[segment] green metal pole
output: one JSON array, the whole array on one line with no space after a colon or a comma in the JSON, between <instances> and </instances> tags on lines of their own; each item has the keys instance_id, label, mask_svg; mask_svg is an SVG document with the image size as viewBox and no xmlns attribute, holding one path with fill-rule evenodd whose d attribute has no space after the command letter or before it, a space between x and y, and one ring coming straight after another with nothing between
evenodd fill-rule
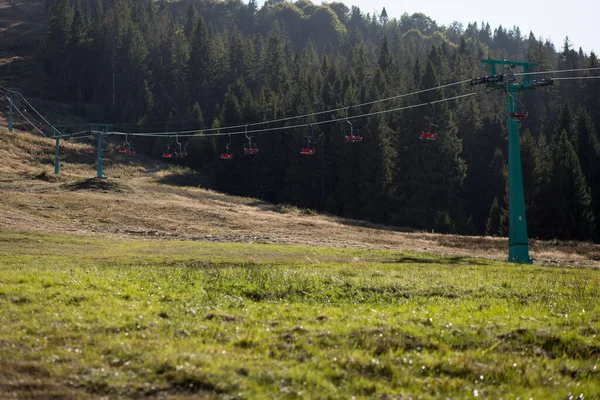
<instances>
[{"instance_id":1,"label":"green metal pole","mask_svg":"<svg viewBox=\"0 0 600 400\"><path fill-rule=\"evenodd\" d=\"M508 261L518 263L532 263L528 250L528 242L522 173L520 150L518 121L510 117L510 113L515 112L516 106L514 98L511 94L511 86L507 83L508 86L506 96L508 131L508 166L509 170L508 174L509 204L509 252Z\"/></svg>"},{"instance_id":2,"label":"green metal pole","mask_svg":"<svg viewBox=\"0 0 600 400\"><path fill-rule=\"evenodd\" d=\"M101 179L103 178L102 161L102 140L103 136L101 132L98 135L98 145L97 166L97 178Z\"/></svg>"},{"instance_id":3,"label":"green metal pole","mask_svg":"<svg viewBox=\"0 0 600 400\"><path fill-rule=\"evenodd\" d=\"M56 141L55 155L54 174L59 174L59 139L60 141L59 137L56 137L55 141Z\"/></svg>"},{"instance_id":4,"label":"green metal pole","mask_svg":"<svg viewBox=\"0 0 600 400\"><path fill-rule=\"evenodd\" d=\"M13 93L11 92L9 92L9 114L8 129L9 133L12 133L13 127Z\"/></svg>"}]
</instances>

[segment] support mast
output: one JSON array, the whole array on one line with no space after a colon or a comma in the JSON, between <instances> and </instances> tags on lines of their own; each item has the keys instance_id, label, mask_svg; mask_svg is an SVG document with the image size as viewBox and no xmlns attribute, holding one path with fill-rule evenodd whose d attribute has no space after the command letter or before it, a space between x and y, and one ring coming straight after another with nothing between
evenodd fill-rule
<instances>
[{"instance_id":1,"label":"support mast","mask_svg":"<svg viewBox=\"0 0 600 400\"><path fill-rule=\"evenodd\" d=\"M529 75L529 68L534 67L536 63L486 59L481 62L490 65L490 76L471 80L471 85L485 84L489 87L504 90L506 101L506 112L508 131L508 176L509 236L508 261L518 263L531 263L532 261L529 255L526 216L520 149L518 119L526 117L527 115L516 111L515 93L527 90L533 90L539 86L553 85L552 79L530 80ZM497 75L496 65L507 65L510 72L506 75ZM514 72L515 67L522 67L524 72L522 82L517 82Z\"/></svg>"}]
</instances>

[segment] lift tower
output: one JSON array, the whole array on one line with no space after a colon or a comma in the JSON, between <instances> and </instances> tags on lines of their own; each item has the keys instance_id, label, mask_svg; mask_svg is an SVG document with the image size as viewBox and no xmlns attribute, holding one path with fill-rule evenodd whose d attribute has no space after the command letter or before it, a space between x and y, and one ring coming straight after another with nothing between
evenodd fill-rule
<instances>
[{"instance_id":1,"label":"lift tower","mask_svg":"<svg viewBox=\"0 0 600 400\"><path fill-rule=\"evenodd\" d=\"M508 262L531 263L528 250L528 242L522 173L520 150L518 120L528 116L516 110L515 93L527 90L533 90L539 86L553 85L552 79L530 80L529 68L534 67L536 63L486 59L481 62L490 65L490 76L474 79L470 84L485 84L489 87L503 90L505 94L508 131L508 174L509 230L509 249ZM496 65L507 65L510 71L505 75L497 74ZM518 67L523 67L522 82L517 81L514 71Z\"/></svg>"}]
</instances>

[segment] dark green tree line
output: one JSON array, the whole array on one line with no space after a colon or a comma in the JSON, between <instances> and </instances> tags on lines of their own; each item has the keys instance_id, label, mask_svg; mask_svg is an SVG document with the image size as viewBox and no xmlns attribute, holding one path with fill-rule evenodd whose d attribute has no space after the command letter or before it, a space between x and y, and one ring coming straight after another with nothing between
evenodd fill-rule
<instances>
[{"instance_id":1,"label":"dark green tree line","mask_svg":"<svg viewBox=\"0 0 600 400\"><path fill-rule=\"evenodd\" d=\"M200 135L188 141L189 156L184 163L210 173L214 188L234 193L407 227L473 234L506 234L506 123L502 96L483 95L453 102L431 103L438 99L467 93L468 86L456 86L377 104L374 100L487 74L481 58L524 59L538 63L538 69L598 67L598 56L577 51L567 38L558 52L551 42L538 40L533 33L524 36L518 27L493 29L486 22L441 26L424 14L389 16L385 9L371 15L337 2L317 6L309 1L268 1L260 9L255 2L203 0L184 2L117 0L47 0L48 31L44 55L48 97L74 104L74 109L84 117L112 123L122 131L171 131L228 127L312 113L321 114L297 120L249 126L249 134L261 150L254 156L243 156L244 135L204 138ZM599 239L600 183L600 82L592 80L564 83L519 96L518 107L531 115L520 128L529 231L531 236L586 239ZM417 104L431 105L351 120L353 130L363 137L362 143L344 144L350 125L343 118ZM137 138L142 151L159 156L168 139ZM234 159L223 162L216 157L231 139ZM256 133L251 130L311 123L315 126ZM299 150L309 136L317 152L312 156L300 155ZM420 140L422 131L438 133L435 141ZM336 123L318 124L329 119L340 119Z\"/></svg>"}]
</instances>

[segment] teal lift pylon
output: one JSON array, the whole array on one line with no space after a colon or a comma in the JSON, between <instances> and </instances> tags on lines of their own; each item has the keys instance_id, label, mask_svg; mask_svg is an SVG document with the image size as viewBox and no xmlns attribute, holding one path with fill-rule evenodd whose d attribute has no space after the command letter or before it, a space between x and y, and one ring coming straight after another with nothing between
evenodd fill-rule
<instances>
[{"instance_id":1,"label":"teal lift pylon","mask_svg":"<svg viewBox=\"0 0 600 400\"><path fill-rule=\"evenodd\" d=\"M494 60L486 59L481 62L490 65L490 76L494 77L497 73L496 65L508 65L512 71L517 67L523 67L524 71L522 82L517 82L514 73L507 74L503 83L496 82L488 83L488 87L492 87L504 90L506 99L506 110L508 130L508 174L509 238L508 261L518 263L531 263L532 261L529 255L525 205L520 150L518 121L515 117L516 113L516 106L514 94L526 90L532 90L536 88L531 83L529 77L529 68L534 67L536 63L524 62L516 62L504 60Z\"/></svg>"},{"instance_id":2,"label":"teal lift pylon","mask_svg":"<svg viewBox=\"0 0 600 400\"><path fill-rule=\"evenodd\" d=\"M112 124L89 124L90 132L91 134L95 134L97 137L97 179L107 179L103 176L102 155L103 135L109 132L112 128Z\"/></svg>"},{"instance_id":3,"label":"teal lift pylon","mask_svg":"<svg viewBox=\"0 0 600 400\"><path fill-rule=\"evenodd\" d=\"M54 130L53 131L55 139L55 153L54 170L54 174L59 174L60 170L59 158L60 152L59 141L60 143L60 137L65 135L67 126L65 125L53 125ZM60 136L56 130L61 131Z\"/></svg>"}]
</instances>

